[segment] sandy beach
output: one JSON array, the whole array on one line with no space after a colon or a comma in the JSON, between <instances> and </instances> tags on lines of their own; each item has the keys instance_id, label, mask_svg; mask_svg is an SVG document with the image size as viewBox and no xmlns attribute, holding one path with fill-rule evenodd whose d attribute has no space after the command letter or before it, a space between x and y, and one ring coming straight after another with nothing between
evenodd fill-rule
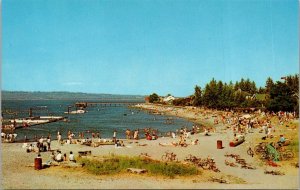
<instances>
[{"instance_id":1,"label":"sandy beach","mask_svg":"<svg viewBox=\"0 0 300 190\"><path fill-rule=\"evenodd\" d=\"M252 188L269 189L299 189L299 169L290 164L294 162L298 162L298 154L293 160L277 162L281 166L275 168L267 165L263 162L259 160L257 156L252 157L247 154L247 149L254 146L264 134L259 133L260 128L254 128L252 133L248 133L245 138L245 142L235 147L230 147L229 143L233 138L233 132L222 123L214 124L214 120L223 112L204 111L199 109L183 107L172 107L142 104L137 107L147 110L153 110L168 115L182 117L211 127L215 129L210 136L205 136L201 133L190 136L187 140L188 144L195 139L199 140L199 145L188 145L187 147L161 146L158 144L169 144L174 141L178 141L178 136L175 140L169 137L162 137L155 140L149 141L145 139L137 140L124 140L126 147L117 148L113 145L105 145L97 147L93 147L77 144L69 144L59 145L54 139L51 144L51 149L58 149L67 154L72 150L78 157L78 151L91 151L93 156L100 156L112 154L119 155L138 156L142 153L147 153L153 159L160 160L162 155L167 151L174 152L181 162L190 154L201 157L205 157L209 156L214 158L217 166L222 171L218 173L211 171L204 170L202 174L195 177L176 177L172 179L165 177L134 174L119 174L111 176L98 176L88 173L82 168L68 168L61 166L52 166L48 168L40 170L34 170L34 168L28 166L33 164L36 153L26 153L26 149L22 148L23 143L1 143L2 157L2 187L6 189L16 188L23 189L27 188L34 189L60 189L64 188L73 189L110 189L114 188L123 189L173 188L182 189L186 189L190 188L195 189L248 189ZM224 161L226 159L230 160L223 155L228 154L238 154L257 169L253 170L227 166ZM278 138L278 135L283 132L288 135L290 134L298 137L298 120L292 120L293 126L286 130L283 126L278 126L274 134L274 138ZM265 169L270 170L280 170L286 174L282 176L270 175L264 174ZM224 184L208 181L211 176L225 179L230 183ZM50 152L42 152L41 155L44 163L50 158ZM221 140L223 145L223 149L217 149L217 140Z\"/></svg>"}]
</instances>

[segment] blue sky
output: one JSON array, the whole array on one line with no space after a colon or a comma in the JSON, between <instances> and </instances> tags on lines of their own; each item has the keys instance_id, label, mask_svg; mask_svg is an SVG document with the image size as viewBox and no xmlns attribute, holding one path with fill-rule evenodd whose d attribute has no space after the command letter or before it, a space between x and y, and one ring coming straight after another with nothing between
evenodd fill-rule
<instances>
[{"instance_id":1,"label":"blue sky","mask_svg":"<svg viewBox=\"0 0 300 190\"><path fill-rule=\"evenodd\" d=\"M299 73L298 0L290 0L167 0L13 0L2 0L2 90L43 91L65 91L99 93L128 94L136 94L145 95L155 92L161 95L172 94L176 96L187 96L193 94L195 85L203 86L213 78L226 82L239 80L243 77L256 81L257 86L264 86L266 78L270 76L275 80L280 80L281 76Z\"/></svg>"}]
</instances>

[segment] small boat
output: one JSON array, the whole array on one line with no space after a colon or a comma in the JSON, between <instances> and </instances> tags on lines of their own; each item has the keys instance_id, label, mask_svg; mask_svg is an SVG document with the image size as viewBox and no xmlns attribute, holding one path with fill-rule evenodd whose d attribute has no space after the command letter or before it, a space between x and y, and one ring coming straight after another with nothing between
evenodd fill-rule
<instances>
[{"instance_id":1,"label":"small boat","mask_svg":"<svg viewBox=\"0 0 300 190\"><path fill-rule=\"evenodd\" d=\"M81 114L86 113L86 111L81 109L77 110L68 112L63 112L66 114Z\"/></svg>"}]
</instances>

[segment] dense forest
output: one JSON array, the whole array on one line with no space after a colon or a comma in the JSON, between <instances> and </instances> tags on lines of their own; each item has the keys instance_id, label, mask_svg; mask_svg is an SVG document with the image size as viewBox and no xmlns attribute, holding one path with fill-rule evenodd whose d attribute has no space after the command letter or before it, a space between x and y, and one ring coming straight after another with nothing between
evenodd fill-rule
<instances>
[{"instance_id":1,"label":"dense forest","mask_svg":"<svg viewBox=\"0 0 300 190\"><path fill-rule=\"evenodd\" d=\"M234 84L232 82L224 83L221 81L217 81L213 78L210 82L206 84L204 89L197 85L195 86L193 95L185 98L178 98L173 101L173 105L189 105L224 110L224 109L241 108L259 108L266 109L270 111L294 111L299 112L299 76L297 74L281 78L283 80L274 82L270 77L266 79L265 87L257 88L255 82L248 79L242 79ZM157 94L153 93L150 97L150 102L158 102Z\"/></svg>"}]
</instances>

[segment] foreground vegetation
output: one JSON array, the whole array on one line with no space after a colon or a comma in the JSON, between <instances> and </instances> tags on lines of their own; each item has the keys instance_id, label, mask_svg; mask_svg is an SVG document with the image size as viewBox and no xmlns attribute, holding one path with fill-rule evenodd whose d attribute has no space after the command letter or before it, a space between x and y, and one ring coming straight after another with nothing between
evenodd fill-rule
<instances>
[{"instance_id":1,"label":"foreground vegetation","mask_svg":"<svg viewBox=\"0 0 300 190\"><path fill-rule=\"evenodd\" d=\"M167 176L172 178L176 176L188 176L197 175L201 173L196 167L184 165L180 163L168 163L150 159L146 159L138 157L116 156L113 155L106 158L100 159L92 159L82 158L80 161L88 171L92 173L97 175L101 175L116 174L122 172L126 172L127 168L133 168L146 169L150 175L158 175Z\"/></svg>"}]
</instances>

